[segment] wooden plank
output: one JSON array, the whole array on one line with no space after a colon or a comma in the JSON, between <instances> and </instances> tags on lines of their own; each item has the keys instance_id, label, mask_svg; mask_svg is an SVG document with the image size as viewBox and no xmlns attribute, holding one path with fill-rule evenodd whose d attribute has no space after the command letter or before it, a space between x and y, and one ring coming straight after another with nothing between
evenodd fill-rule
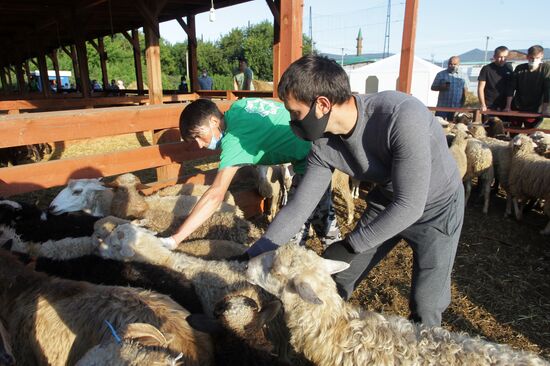
<instances>
[{"instance_id":1,"label":"wooden plank","mask_svg":"<svg viewBox=\"0 0 550 366\"><path fill-rule=\"evenodd\" d=\"M145 96L126 96L122 97L112 97L66 98L32 99L23 99L0 101L0 110L34 110L38 109L43 110L57 110L105 106L111 106L133 104L141 104L149 102L149 98ZM181 100L185 100L183 97Z\"/></svg>"},{"instance_id":2,"label":"wooden plank","mask_svg":"<svg viewBox=\"0 0 550 366\"><path fill-rule=\"evenodd\" d=\"M116 107L108 109L82 110L35 113L30 113L14 116L0 116L0 148L48 142L64 141L109 136L147 131L155 129L178 128L181 111L185 108L185 104L170 104L166 105L126 107ZM224 113L231 105L231 101L216 101L218 108Z\"/></svg>"},{"instance_id":3,"label":"wooden plank","mask_svg":"<svg viewBox=\"0 0 550 366\"><path fill-rule=\"evenodd\" d=\"M141 55L139 39L139 34L137 29L132 29L131 34L132 32L133 51L136 80L138 91L143 91L144 89L143 76L141 60Z\"/></svg>"},{"instance_id":4,"label":"wooden plank","mask_svg":"<svg viewBox=\"0 0 550 366\"><path fill-rule=\"evenodd\" d=\"M416 29L418 4L418 0L406 0L402 42L400 68L398 90L408 94L411 92L412 78L412 72L414 56Z\"/></svg>"},{"instance_id":5,"label":"wooden plank","mask_svg":"<svg viewBox=\"0 0 550 366\"><path fill-rule=\"evenodd\" d=\"M146 52L145 50L146 58L148 87L149 91L149 104L162 104L162 80L160 58L160 53L159 38L150 27L146 26L144 29L145 30Z\"/></svg>"},{"instance_id":6,"label":"wooden plank","mask_svg":"<svg viewBox=\"0 0 550 366\"><path fill-rule=\"evenodd\" d=\"M4 168L0 168L0 195L4 197L57 186L65 185L69 179L90 178L113 175L187 161L219 154L215 151L200 150L194 145L187 143L180 142L161 145L156 145L129 150L105 154L31 164Z\"/></svg>"},{"instance_id":7,"label":"wooden plank","mask_svg":"<svg viewBox=\"0 0 550 366\"><path fill-rule=\"evenodd\" d=\"M104 41L103 37L99 37L98 40L98 46L97 50L99 55L102 74L103 88L105 90L107 89L109 85L109 81L107 67L107 54L105 51Z\"/></svg>"},{"instance_id":8,"label":"wooden plank","mask_svg":"<svg viewBox=\"0 0 550 366\"><path fill-rule=\"evenodd\" d=\"M198 61L197 50L196 27L195 15L190 15L187 17L189 33L188 34L188 47L189 71L191 75L188 75L191 83L190 91L194 92L199 89L198 74Z\"/></svg>"}]
</instances>

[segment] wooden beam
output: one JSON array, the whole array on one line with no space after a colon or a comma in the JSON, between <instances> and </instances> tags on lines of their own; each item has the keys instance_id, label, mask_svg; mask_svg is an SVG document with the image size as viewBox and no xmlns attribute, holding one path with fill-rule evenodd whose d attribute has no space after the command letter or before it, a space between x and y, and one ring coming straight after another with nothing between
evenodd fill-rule
<instances>
[{"instance_id":1,"label":"wooden beam","mask_svg":"<svg viewBox=\"0 0 550 366\"><path fill-rule=\"evenodd\" d=\"M150 31L154 33L157 38L160 38L160 32L158 24L158 20L157 16L152 12L148 6L149 3L146 3L145 0L138 0L136 3L138 11L139 11L142 17L145 22L144 28L150 28Z\"/></svg>"},{"instance_id":2,"label":"wooden beam","mask_svg":"<svg viewBox=\"0 0 550 366\"><path fill-rule=\"evenodd\" d=\"M19 91L21 95L26 95L28 91L26 87L26 85L24 77L24 69L23 64L20 63L16 65L16 75L18 87Z\"/></svg>"},{"instance_id":3,"label":"wooden beam","mask_svg":"<svg viewBox=\"0 0 550 366\"><path fill-rule=\"evenodd\" d=\"M28 81L30 81L31 77L29 62L29 60L27 60L24 62L24 66L26 75Z\"/></svg>"},{"instance_id":4,"label":"wooden beam","mask_svg":"<svg viewBox=\"0 0 550 366\"><path fill-rule=\"evenodd\" d=\"M188 75L191 83L190 91L195 92L200 89L198 78L198 63L197 50L196 27L195 16L190 14L187 18L189 32L188 37L189 71L191 75Z\"/></svg>"},{"instance_id":5,"label":"wooden beam","mask_svg":"<svg viewBox=\"0 0 550 366\"><path fill-rule=\"evenodd\" d=\"M50 96L50 92L49 81L47 65L45 55L46 54L42 53L37 56L40 75L40 79L42 87L42 94L46 97Z\"/></svg>"},{"instance_id":6,"label":"wooden beam","mask_svg":"<svg viewBox=\"0 0 550 366\"><path fill-rule=\"evenodd\" d=\"M150 104L162 104L162 79L160 59L160 52L159 39L154 31L149 27L148 26L144 27L145 31L146 51L147 76L149 92Z\"/></svg>"},{"instance_id":7,"label":"wooden beam","mask_svg":"<svg viewBox=\"0 0 550 366\"><path fill-rule=\"evenodd\" d=\"M190 31L188 26L182 18L178 17L177 16L176 20L180 25L182 28L186 33L189 38L189 35Z\"/></svg>"},{"instance_id":8,"label":"wooden beam","mask_svg":"<svg viewBox=\"0 0 550 366\"><path fill-rule=\"evenodd\" d=\"M279 9L280 19L280 27L279 31L280 35L277 52L279 53L278 61L274 58L274 67L277 66L277 70L274 69L274 75L278 75L274 82L274 94L276 92L280 76L287 69L290 64L302 56L302 29L303 7L303 0L281 0Z\"/></svg>"},{"instance_id":9,"label":"wooden beam","mask_svg":"<svg viewBox=\"0 0 550 366\"><path fill-rule=\"evenodd\" d=\"M274 18L274 27L279 27L280 25L279 20L280 22L280 14L279 10L280 6L280 1L278 0L266 0L266 2L271 11Z\"/></svg>"},{"instance_id":10,"label":"wooden beam","mask_svg":"<svg viewBox=\"0 0 550 366\"><path fill-rule=\"evenodd\" d=\"M79 86L76 82L78 80L80 80L80 70L77 55L76 46L71 44L70 49L70 55L72 63L74 79L75 79L75 83L77 90Z\"/></svg>"},{"instance_id":11,"label":"wooden beam","mask_svg":"<svg viewBox=\"0 0 550 366\"><path fill-rule=\"evenodd\" d=\"M168 178L177 177L182 167L177 163L209 156L218 155L217 151L205 151L188 143L177 142L160 145L156 145L129 150L93 156L93 165L90 156L71 159L66 159L32 164L32 167L24 165L0 169L0 196L7 196L24 193L40 189L64 185L71 179L90 178L113 175L171 164L178 168L174 170L177 175Z\"/></svg>"},{"instance_id":12,"label":"wooden beam","mask_svg":"<svg viewBox=\"0 0 550 366\"><path fill-rule=\"evenodd\" d=\"M398 90L410 94L412 82L412 71L414 59L414 54L416 30L416 26L418 5L418 0L406 0L405 13L402 42L399 81Z\"/></svg>"},{"instance_id":13,"label":"wooden beam","mask_svg":"<svg viewBox=\"0 0 550 366\"><path fill-rule=\"evenodd\" d=\"M135 71L137 87L139 91L144 91L143 75L141 58L141 54L139 38L139 33L137 29L132 29L131 33L132 35L132 41L134 45L133 51Z\"/></svg>"},{"instance_id":14,"label":"wooden beam","mask_svg":"<svg viewBox=\"0 0 550 366\"><path fill-rule=\"evenodd\" d=\"M56 88L59 93L62 89L61 79L60 75L59 64L57 54L57 50L55 49L50 53L50 57L52 61L54 68L56 76Z\"/></svg>"},{"instance_id":15,"label":"wooden beam","mask_svg":"<svg viewBox=\"0 0 550 366\"><path fill-rule=\"evenodd\" d=\"M107 89L109 85L109 81L107 67L107 55L105 51L104 41L103 37L99 37L98 40L98 52L100 60L102 75L103 87L105 91Z\"/></svg>"},{"instance_id":16,"label":"wooden beam","mask_svg":"<svg viewBox=\"0 0 550 366\"><path fill-rule=\"evenodd\" d=\"M84 98L89 98L91 94L91 88L89 76L88 61L86 45L84 39L81 38L76 40L76 48L78 64L79 72L80 90Z\"/></svg>"},{"instance_id":17,"label":"wooden beam","mask_svg":"<svg viewBox=\"0 0 550 366\"><path fill-rule=\"evenodd\" d=\"M8 92L9 88L8 88L6 76L4 67L0 67L0 80L2 84L2 89L4 94L8 94Z\"/></svg>"}]
</instances>

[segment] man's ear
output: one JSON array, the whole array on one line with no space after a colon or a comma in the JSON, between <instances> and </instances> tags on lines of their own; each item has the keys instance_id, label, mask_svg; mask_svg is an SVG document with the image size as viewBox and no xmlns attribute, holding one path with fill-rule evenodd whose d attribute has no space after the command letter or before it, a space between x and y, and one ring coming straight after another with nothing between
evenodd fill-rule
<instances>
[{"instance_id":1,"label":"man's ear","mask_svg":"<svg viewBox=\"0 0 550 366\"><path fill-rule=\"evenodd\" d=\"M330 112L331 108L332 108L332 104L327 97L323 96L319 96L316 101L317 111L322 111L320 112L324 115Z\"/></svg>"}]
</instances>

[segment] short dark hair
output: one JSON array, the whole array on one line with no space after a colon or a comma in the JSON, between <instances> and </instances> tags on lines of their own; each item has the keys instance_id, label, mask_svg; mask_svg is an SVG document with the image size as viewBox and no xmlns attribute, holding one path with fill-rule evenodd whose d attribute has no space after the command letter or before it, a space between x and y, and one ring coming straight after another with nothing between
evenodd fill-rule
<instances>
[{"instance_id":1,"label":"short dark hair","mask_svg":"<svg viewBox=\"0 0 550 366\"><path fill-rule=\"evenodd\" d=\"M208 99L197 99L184 108L180 116L179 125L181 138L185 141L192 141L197 135L201 127L208 125L209 117L214 116L220 119L224 116L223 115L215 103Z\"/></svg>"},{"instance_id":2,"label":"short dark hair","mask_svg":"<svg viewBox=\"0 0 550 366\"><path fill-rule=\"evenodd\" d=\"M509 50L506 46L500 46L496 48L495 47L494 54L495 55L496 55Z\"/></svg>"},{"instance_id":3,"label":"short dark hair","mask_svg":"<svg viewBox=\"0 0 550 366\"><path fill-rule=\"evenodd\" d=\"M307 55L293 62L283 74L278 85L278 94L280 99L284 101L290 94L298 101L308 104L312 104L317 97L324 96L333 104L342 104L352 96L348 77L345 71L336 61L323 56L311 55Z\"/></svg>"},{"instance_id":4,"label":"short dark hair","mask_svg":"<svg viewBox=\"0 0 550 366\"><path fill-rule=\"evenodd\" d=\"M538 45L532 45L528 50L528 55L530 56L537 55L541 53L544 53L544 49L542 46Z\"/></svg>"}]
</instances>

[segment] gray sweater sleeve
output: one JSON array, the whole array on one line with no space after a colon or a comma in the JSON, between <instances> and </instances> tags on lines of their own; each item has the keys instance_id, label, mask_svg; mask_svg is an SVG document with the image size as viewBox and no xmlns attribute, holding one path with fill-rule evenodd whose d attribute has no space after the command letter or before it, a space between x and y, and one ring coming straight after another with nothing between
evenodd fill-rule
<instances>
[{"instance_id":1,"label":"gray sweater sleeve","mask_svg":"<svg viewBox=\"0 0 550 366\"><path fill-rule=\"evenodd\" d=\"M316 207L327 188L332 178L332 171L328 166L324 165L311 164L311 160L315 159L313 149L308 157L308 163L306 172L295 193L291 200L281 210L270 225L264 236L276 244L281 245L286 243L297 233Z\"/></svg>"},{"instance_id":2,"label":"gray sweater sleeve","mask_svg":"<svg viewBox=\"0 0 550 366\"><path fill-rule=\"evenodd\" d=\"M405 104L411 102L403 102L399 108L406 110L399 113L393 113L388 139L392 160L391 178L393 191L393 200L376 218L369 222L362 220L348 237L348 241L357 252L361 252L378 245L396 235L411 225L422 216L426 203L428 194L431 170L431 161L430 142L431 134L428 123L424 122L425 116L419 108L406 108Z\"/></svg>"}]
</instances>

